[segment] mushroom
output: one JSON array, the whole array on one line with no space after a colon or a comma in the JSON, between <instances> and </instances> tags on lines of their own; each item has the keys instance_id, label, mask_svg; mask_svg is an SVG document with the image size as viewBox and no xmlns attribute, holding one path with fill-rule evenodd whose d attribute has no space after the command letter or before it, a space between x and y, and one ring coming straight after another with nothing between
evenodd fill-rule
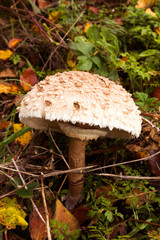
<instances>
[{"instance_id":1,"label":"mushroom","mask_svg":"<svg viewBox=\"0 0 160 240\"><path fill-rule=\"evenodd\" d=\"M86 72L80 71L70 71L48 76L32 88L22 100L19 115L20 121L35 129L50 129L57 132L63 133L70 138L69 147L69 164L71 168L85 167L85 147L88 140L96 140L100 137L117 138L125 138L138 137L141 131L141 118L140 113L131 96L122 86L104 77ZM72 209L79 202L82 197L83 192L84 178L83 174L73 173L69 173L69 191L66 202L67 209Z\"/></svg>"}]
</instances>

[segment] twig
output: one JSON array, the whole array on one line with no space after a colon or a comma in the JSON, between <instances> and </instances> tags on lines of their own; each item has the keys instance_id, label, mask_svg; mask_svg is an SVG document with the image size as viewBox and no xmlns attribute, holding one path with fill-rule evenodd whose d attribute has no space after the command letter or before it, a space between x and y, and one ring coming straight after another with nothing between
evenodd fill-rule
<instances>
[{"instance_id":1,"label":"twig","mask_svg":"<svg viewBox=\"0 0 160 240\"><path fill-rule=\"evenodd\" d=\"M56 176L64 174L73 173L80 173L80 174L88 172L85 170L90 169L98 166L94 165L96 166L94 166L89 166L78 168L66 170L56 170L53 172L44 174L44 176L42 177L48 178L46 177ZM0 166L0 168L15 172L20 173L31 176L35 178L40 178L40 175L33 174L26 172L18 170L17 170L10 168L2 166Z\"/></svg>"},{"instance_id":2,"label":"twig","mask_svg":"<svg viewBox=\"0 0 160 240\"><path fill-rule=\"evenodd\" d=\"M104 176L117 178L124 179L128 179L143 180L159 180L160 178L160 176L156 177L151 177L139 176L135 176L121 175L123 174L117 175L113 174L101 173L97 173L94 175Z\"/></svg>"},{"instance_id":3,"label":"twig","mask_svg":"<svg viewBox=\"0 0 160 240\"><path fill-rule=\"evenodd\" d=\"M49 134L51 138L52 141L60 154L61 158L63 159L65 163L68 168L69 170L70 168L70 167L63 155L58 146L53 138L52 134L51 133L50 128L49 130Z\"/></svg>"},{"instance_id":4,"label":"twig","mask_svg":"<svg viewBox=\"0 0 160 240\"><path fill-rule=\"evenodd\" d=\"M26 11L29 15L33 21L38 27L39 29L43 34L46 38L47 39L50 41L51 41L51 39L48 35L43 29L36 19L34 18L32 14L34 14L30 12L22 0L20 0L21 3Z\"/></svg>"},{"instance_id":5,"label":"twig","mask_svg":"<svg viewBox=\"0 0 160 240\"><path fill-rule=\"evenodd\" d=\"M11 191L10 192L5 194L1 196L0 195L0 199L1 199L7 196L11 195L17 191L17 189L15 189ZM18 190L24 187L34 181L36 180L34 179L32 179L32 180L26 183L25 184L18 187Z\"/></svg>"},{"instance_id":6,"label":"twig","mask_svg":"<svg viewBox=\"0 0 160 240\"><path fill-rule=\"evenodd\" d=\"M43 174L41 171L41 188L43 203L45 211L46 219L46 228L48 240L52 240L50 227L49 220L50 222L49 218L49 214L46 201L44 190Z\"/></svg>"},{"instance_id":7,"label":"twig","mask_svg":"<svg viewBox=\"0 0 160 240\"><path fill-rule=\"evenodd\" d=\"M134 221L150 224L148 225L159 226L160 228L160 224L158 224L146 221L143 220L130 218L131 219L126 220L129 221Z\"/></svg>"},{"instance_id":8,"label":"twig","mask_svg":"<svg viewBox=\"0 0 160 240\"><path fill-rule=\"evenodd\" d=\"M57 199L60 192L68 176L68 174L66 174L63 180L63 181L60 186L58 190L56 195L56 199Z\"/></svg>"},{"instance_id":9,"label":"twig","mask_svg":"<svg viewBox=\"0 0 160 240\"><path fill-rule=\"evenodd\" d=\"M101 149L93 150L89 152L86 152L86 156L90 156L103 153L105 152L116 151L124 149L124 146L115 146L113 147Z\"/></svg>"},{"instance_id":10,"label":"twig","mask_svg":"<svg viewBox=\"0 0 160 240\"><path fill-rule=\"evenodd\" d=\"M152 118L159 119L160 118L160 114L159 114L156 112L151 112L153 113L147 112L142 112L141 115L143 116L147 116Z\"/></svg>"},{"instance_id":11,"label":"twig","mask_svg":"<svg viewBox=\"0 0 160 240\"><path fill-rule=\"evenodd\" d=\"M72 25L69 30L68 30L64 36L61 40L59 44L50 55L43 67L42 70L43 72L48 63L51 59L52 57L61 45L64 40L71 30L79 20L83 14L84 12L83 10L77 19Z\"/></svg>"},{"instance_id":12,"label":"twig","mask_svg":"<svg viewBox=\"0 0 160 240\"><path fill-rule=\"evenodd\" d=\"M36 205L31 197L30 196L30 200L37 213L43 222L46 224L46 223L43 218ZM16 163L14 158L18 158L18 156L14 156L16 157L12 158L13 165L14 165L17 171L19 171L17 164L16 166ZM19 172L18 173L18 174L23 184L25 184L25 181L23 178L21 173ZM29 188L25 185L25 188L27 189ZM8 146L8 148L11 153L12 155L12 153L9 148ZM17 154L18 154L21 148L20 148Z\"/></svg>"},{"instance_id":13,"label":"twig","mask_svg":"<svg viewBox=\"0 0 160 240\"><path fill-rule=\"evenodd\" d=\"M155 126L152 122L147 119L143 117L142 118L143 120L148 123L154 128L156 128L156 129L159 133L160 129L160 128Z\"/></svg>"},{"instance_id":14,"label":"twig","mask_svg":"<svg viewBox=\"0 0 160 240\"><path fill-rule=\"evenodd\" d=\"M160 154L160 151L157 152L147 157L141 158L138 159L125 162L113 164L101 167L95 168L91 170L88 170L88 172L100 170L107 168L109 168L117 166L129 164L138 162L143 161L147 161L151 159L151 158Z\"/></svg>"}]
</instances>

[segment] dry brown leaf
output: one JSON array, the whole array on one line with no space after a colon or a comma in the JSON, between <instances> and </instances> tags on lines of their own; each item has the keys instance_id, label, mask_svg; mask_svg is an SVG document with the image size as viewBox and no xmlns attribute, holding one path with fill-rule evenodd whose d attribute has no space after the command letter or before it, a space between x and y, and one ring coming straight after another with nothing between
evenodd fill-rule
<instances>
[{"instance_id":1,"label":"dry brown leaf","mask_svg":"<svg viewBox=\"0 0 160 240\"><path fill-rule=\"evenodd\" d=\"M97 15L98 15L100 10L96 7L91 6L87 8L90 10Z\"/></svg>"},{"instance_id":2,"label":"dry brown leaf","mask_svg":"<svg viewBox=\"0 0 160 240\"><path fill-rule=\"evenodd\" d=\"M40 218L36 211L34 210L30 215L29 229L31 237L32 240L45 240L47 237L46 229L46 225L44 223ZM43 206L39 206L41 207L38 207L38 209L42 216L45 221L46 217L45 210ZM48 207L48 211L50 219L52 216L52 211L51 207Z\"/></svg>"},{"instance_id":3,"label":"dry brown leaf","mask_svg":"<svg viewBox=\"0 0 160 240\"><path fill-rule=\"evenodd\" d=\"M11 121L2 121L4 122L0 122L0 130L4 128L7 128L9 126L10 122Z\"/></svg>"},{"instance_id":4,"label":"dry brown leaf","mask_svg":"<svg viewBox=\"0 0 160 240\"><path fill-rule=\"evenodd\" d=\"M9 48L13 48L17 46L22 40L23 39L18 38L14 38L12 39L8 42L8 46Z\"/></svg>"},{"instance_id":5,"label":"dry brown leaf","mask_svg":"<svg viewBox=\"0 0 160 240\"><path fill-rule=\"evenodd\" d=\"M38 0L38 4L39 8L44 8L48 6L52 3L52 0Z\"/></svg>"},{"instance_id":6,"label":"dry brown leaf","mask_svg":"<svg viewBox=\"0 0 160 240\"><path fill-rule=\"evenodd\" d=\"M69 212L67 208L63 206L64 205L60 202L61 201L57 199L56 202L56 206L54 215L53 219L57 221L58 224L61 220L64 226L65 224L69 223L69 228L68 230L72 232L70 233L74 233L75 231L76 230L80 228L78 220Z\"/></svg>"},{"instance_id":7,"label":"dry brown leaf","mask_svg":"<svg viewBox=\"0 0 160 240\"><path fill-rule=\"evenodd\" d=\"M21 100L23 99L24 95L17 95L14 100L13 102L16 106L20 105Z\"/></svg>"},{"instance_id":8,"label":"dry brown leaf","mask_svg":"<svg viewBox=\"0 0 160 240\"><path fill-rule=\"evenodd\" d=\"M90 211L90 207L87 207L83 204L82 204L76 208L72 210L71 211L71 212L78 221L80 225L82 225L90 218L87 216L89 209Z\"/></svg>"},{"instance_id":9,"label":"dry brown leaf","mask_svg":"<svg viewBox=\"0 0 160 240\"><path fill-rule=\"evenodd\" d=\"M0 77L3 78L9 77L10 78L16 78L18 75L19 74L15 71L11 69L8 68L0 72Z\"/></svg>"},{"instance_id":10,"label":"dry brown leaf","mask_svg":"<svg viewBox=\"0 0 160 240\"><path fill-rule=\"evenodd\" d=\"M126 202L127 204L136 208L138 208L143 205L146 201L148 197L146 194L146 193L141 192L138 188L134 188L131 193L130 196L126 200Z\"/></svg>"},{"instance_id":11,"label":"dry brown leaf","mask_svg":"<svg viewBox=\"0 0 160 240\"><path fill-rule=\"evenodd\" d=\"M25 91L29 91L31 88L31 86L34 86L38 81L37 76L33 69L31 68L27 68L29 69L24 70L21 75L20 78L20 83L22 87Z\"/></svg>"}]
</instances>

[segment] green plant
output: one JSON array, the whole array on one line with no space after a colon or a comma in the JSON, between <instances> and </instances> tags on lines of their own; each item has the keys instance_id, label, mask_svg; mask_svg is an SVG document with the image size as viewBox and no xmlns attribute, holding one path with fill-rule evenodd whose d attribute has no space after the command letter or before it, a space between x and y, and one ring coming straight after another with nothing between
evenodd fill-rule
<instances>
[{"instance_id":1,"label":"green plant","mask_svg":"<svg viewBox=\"0 0 160 240\"><path fill-rule=\"evenodd\" d=\"M51 219L50 221L50 225L52 233L53 233L56 238L54 239L61 240L77 240L79 236L80 230L76 230L74 233L69 230L69 223L68 223L64 225L63 224L61 220L58 224L56 220Z\"/></svg>"},{"instance_id":2,"label":"green plant","mask_svg":"<svg viewBox=\"0 0 160 240\"><path fill-rule=\"evenodd\" d=\"M110 29L104 26L100 30L94 25L87 30L86 37L84 36L79 36L75 37L74 42L70 43L69 47L74 50L76 55L79 62L76 66L77 69L85 71L89 71L91 70L95 73L108 77L113 80L117 80L118 76L118 74L116 68L115 69L117 58L118 60L119 49L119 45L117 37L114 35Z\"/></svg>"},{"instance_id":3,"label":"green plant","mask_svg":"<svg viewBox=\"0 0 160 240\"><path fill-rule=\"evenodd\" d=\"M156 104L157 98L153 97L150 98L147 93L141 92L137 92L136 91L135 96L138 100L137 102L136 100L136 103L140 108L142 111L147 111L151 112L151 111L155 110L155 106L158 106L156 107L160 106L160 102L159 100Z\"/></svg>"}]
</instances>

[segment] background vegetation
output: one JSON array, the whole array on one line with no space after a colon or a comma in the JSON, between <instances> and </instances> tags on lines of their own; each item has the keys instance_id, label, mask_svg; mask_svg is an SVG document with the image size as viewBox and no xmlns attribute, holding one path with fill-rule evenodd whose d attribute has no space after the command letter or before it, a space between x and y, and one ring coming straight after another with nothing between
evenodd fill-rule
<instances>
[{"instance_id":1,"label":"background vegetation","mask_svg":"<svg viewBox=\"0 0 160 240\"><path fill-rule=\"evenodd\" d=\"M159 182L160 171L159 164L160 132L159 125L160 89L159 85L160 67L160 1L105 1L101 0L87 1L62 0L55 2L47 0L43 1L23 0L13 1L0 1L0 121L0 238L5 239L84 239L137 239L159 239L160 233L160 222L159 213L160 209ZM100 139L96 142L88 142L86 154L86 162L89 167L85 171L85 190L83 202L70 213L62 204L67 191L67 169L64 159L67 159L68 139L60 134L33 130L19 122L18 113L18 107L22 98L31 88L35 84L48 75L70 70L81 70L97 73L121 84L131 93L142 114L143 120L143 127L141 135L138 139L127 140L113 139Z\"/></svg>"}]
</instances>

